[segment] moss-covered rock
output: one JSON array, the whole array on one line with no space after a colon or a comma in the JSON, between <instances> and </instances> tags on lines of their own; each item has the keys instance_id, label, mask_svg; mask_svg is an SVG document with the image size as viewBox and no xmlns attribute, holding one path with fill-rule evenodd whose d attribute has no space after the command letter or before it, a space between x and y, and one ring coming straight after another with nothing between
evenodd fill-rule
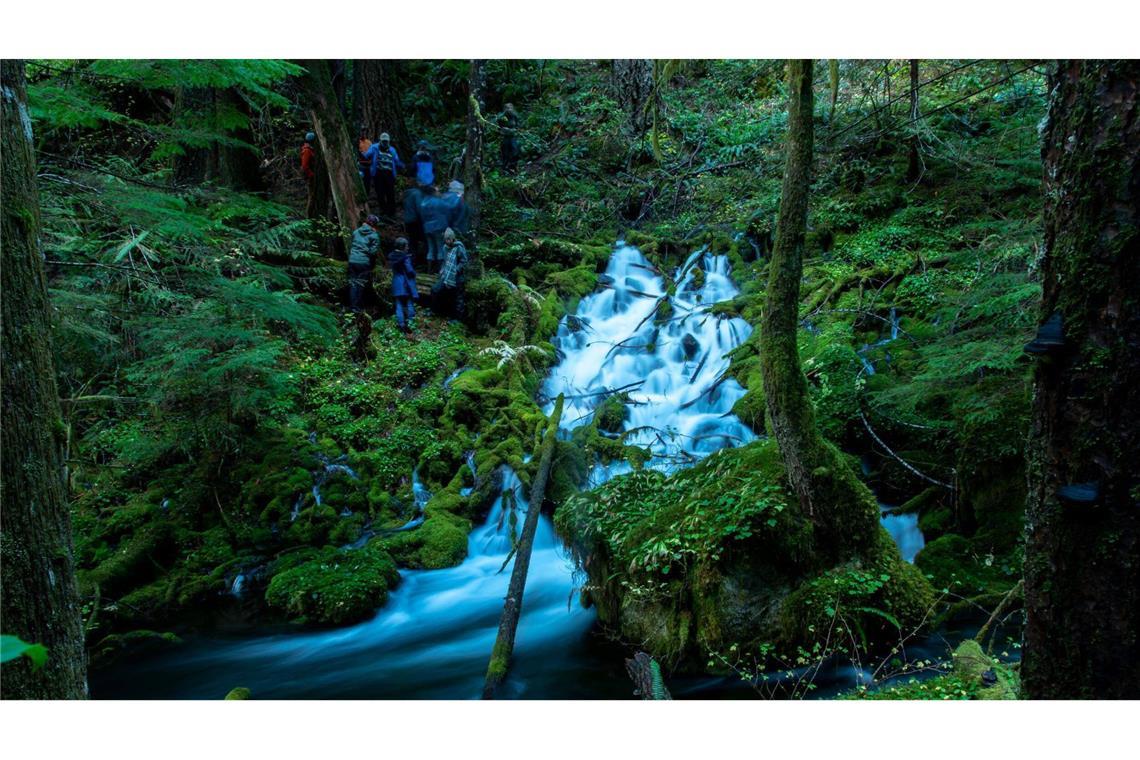
<instances>
[{"instance_id":1,"label":"moss-covered rock","mask_svg":"<svg viewBox=\"0 0 1140 760\"><path fill-rule=\"evenodd\" d=\"M106 635L90 648L90 664L93 669L100 669L108 667L124 659L160 651L180 645L183 640L173 633L148 630L134 630L123 633Z\"/></svg>"},{"instance_id":2,"label":"moss-covered rock","mask_svg":"<svg viewBox=\"0 0 1140 760\"><path fill-rule=\"evenodd\" d=\"M268 604L285 612L298 622L339 625L363 620L385 603L389 590L398 584L399 576L392 558L375 541L358 550L343 550L330 547L298 553L288 561L289 567L275 572L267 588L265 598Z\"/></svg>"}]
</instances>

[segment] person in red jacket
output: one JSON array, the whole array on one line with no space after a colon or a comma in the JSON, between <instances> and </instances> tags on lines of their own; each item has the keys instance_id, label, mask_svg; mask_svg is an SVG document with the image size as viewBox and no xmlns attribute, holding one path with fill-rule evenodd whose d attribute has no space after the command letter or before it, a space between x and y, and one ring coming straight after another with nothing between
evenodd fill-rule
<instances>
[{"instance_id":1,"label":"person in red jacket","mask_svg":"<svg viewBox=\"0 0 1140 760\"><path fill-rule=\"evenodd\" d=\"M316 164L316 154L313 146L316 136L313 132L308 132L305 136L305 141L301 148L300 157L300 168L307 185L307 198L306 213L309 218L314 218L316 214L315 204Z\"/></svg>"}]
</instances>

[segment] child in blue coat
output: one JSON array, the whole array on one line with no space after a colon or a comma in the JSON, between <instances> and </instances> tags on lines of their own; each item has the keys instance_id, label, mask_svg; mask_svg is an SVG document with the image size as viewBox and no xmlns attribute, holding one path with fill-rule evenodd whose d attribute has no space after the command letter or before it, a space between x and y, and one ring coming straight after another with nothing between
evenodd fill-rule
<instances>
[{"instance_id":1,"label":"child in blue coat","mask_svg":"<svg viewBox=\"0 0 1140 760\"><path fill-rule=\"evenodd\" d=\"M414 302L419 296L416 288L415 273L407 238L401 237L395 241L395 249L388 254L388 263L392 273L391 291L395 304L395 315L399 329L406 333L410 332L409 324L415 313Z\"/></svg>"}]
</instances>

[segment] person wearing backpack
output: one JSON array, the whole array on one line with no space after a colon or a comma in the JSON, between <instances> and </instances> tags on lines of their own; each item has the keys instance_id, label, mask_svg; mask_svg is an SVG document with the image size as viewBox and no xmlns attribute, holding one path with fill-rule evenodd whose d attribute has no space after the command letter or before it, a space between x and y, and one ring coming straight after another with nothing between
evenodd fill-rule
<instances>
[{"instance_id":1,"label":"person wearing backpack","mask_svg":"<svg viewBox=\"0 0 1140 760\"><path fill-rule=\"evenodd\" d=\"M359 133L358 142L358 169L366 190L366 195L372 186L372 179L371 160L369 151L373 144L368 135L367 128L362 126Z\"/></svg>"},{"instance_id":2,"label":"person wearing backpack","mask_svg":"<svg viewBox=\"0 0 1140 760\"><path fill-rule=\"evenodd\" d=\"M314 132L307 132L300 153L300 169L306 183L307 192L306 215L309 219L317 217L317 211L315 207L316 191L316 156L313 144L317 138Z\"/></svg>"},{"instance_id":3,"label":"person wearing backpack","mask_svg":"<svg viewBox=\"0 0 1140 760\"><path fill-rule=\"evenodd\" d=\"M449 208L433 186L421 187L422 195L419 208L424 234L427 244L427 272L432 273L438 272L444 257L444 232L448 227Z\"/></svg>"},{"instance_id":4,"label":"person wearing backpack","mask_svg":"<svg viewBox=\"0 0 1140 760\"><path fill-rule=\"evenodd\" d=\"M382 133L378 141L370 148L369 155L371 162L371 171L380 208L385 215L392 216L395 210L395 187L397 172L405 167L395 147L391 145L389 133Z\"/></svg>"},{"instance_id":5,"label":"person wearing backpack","mask_svg":"<svg viewBox=\"0 0 1140 760\"><path fill-rule=\"evenodd\" d=\"M426 140L421 140L418 144L418 149L413 158L413 167L417 184L421 186L431 186L434 182L434 159L430 151L429 146Z\"/></svg>"},{"instance_id":6,"label":"person wearing backpack","mask_svg":"<svg viewBox=\"0 0 1140 760\"><path fill-rule=\"evenodd\" d=\"M349 307L352 312L361 312L365 293L371 281L373 268L380 246L380 240L377 230L380 221L377 216L370 214L362 225L353 232L348 262Z\"/></svg>"}]
</instances>

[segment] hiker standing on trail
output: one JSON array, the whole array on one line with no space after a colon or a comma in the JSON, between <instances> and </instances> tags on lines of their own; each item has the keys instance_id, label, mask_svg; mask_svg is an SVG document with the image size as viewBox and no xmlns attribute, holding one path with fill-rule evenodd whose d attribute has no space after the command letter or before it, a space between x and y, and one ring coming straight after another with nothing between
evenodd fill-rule
<instances>
[{"instance_id":1,"label":"hiker standing on trail","mask_svg":"<svg viewBox=\"0 0 1140 760\"><path fill-rule=\"evenodd\" d=\"M517 134L520 119L512 103L506 103L503 113L498 120L501 137L500 151L502 167L509 173L515 173L520 152Z\"/></svg>"},{"instance_id":2,"label":"hiker standing on trail","mask_svg":"<svg viewBox=\"0 0 1140 760\"><path fill-rule=\"evenodd\" d=\"M405 233L410 241L410 250L413 257L424 256L426 249L426 240L424 234L422 220L419 207L423 197L423 192L419 187L414 186L405 191L403 203L403 220Z\"/></svg>"},{"instance_id":3,"label":"hiker standing on trail","mask_svg":"<svg viewBox=\"0 0 1140 760\"><path fill-rule=\"evenodd\" d=\"M413 158L413 166L417 184L421 186L431 186L434 182L434 159L430 151L430 147L426 140L420 140L417 146L418 149Z\"/></svg>"},{"instance_id":4,"label":"hiker standing on trail","mask_svg":"<svg viewBox=\"0 0 1140 760\"><path fill-rule=\"evenodd\" d=\"M371 169L378 201L381 211L387 216L393 216L395 209L395 184L398 171L405 168L395 147L391 145L389 133L381 133L378 142L371 147L368 155L371 161Z\"/></svg>"},{"instance_id":5,"label":"hiker standing on trail","mask_svg":"<svg viewBox=\"0 0 1140 760\"><path fill-rule=\"evenodd\" d=\"M427 272L432 273L438 272L444 258L444 232L448 227L448 208L434 187L429 185L421 188L422 196L419 206L419 211L427 246Z\"/></svg>"},{"instance_id":6,"label":"hiker standing on trail","mask_svg":"<svg viewBox=\"0 0 1140 760\"><path fill-rule=\"evenodd\" d=\"M448 210L447 224L462 238L466 236L470 228L468 207L463 199L464 187L462 183L457 180L451 180L447 192L443 194L442 198Z\"/></svg>"},{"instance_id":7,"label":"hiker standing on trail","mask_svg":"<svg viewBox=\"0 0 1140 760\"><path fill-rule=\"evenodd\" d=\"M306 216L313 219L316 215L315 203L316 199L316 156L313 144L316 139L315 133L309 131L305 136L300 152L300 168L306 183L307 193Z\"/></svg>"},{"instance_id":8,"label":"hiker standing on trail","mask_svg":"<svg viewBox=\"0 0 1140 760\"><path fill-rule=\"evenodd\" d=\"M395 249L388 254L388 264L392 273L391 291L395 304L395 316L399 329L406 334L410 334L410 322L415 316L414 301L418 298L412 257L407 238L401 237L395 241Z\"/></svg>"},{"instance_id":9,"label":"hiker standing on trail","mask_svg":"<svg viewBox=\"0 0 1140 760\"><path fill-rule=\"evenodd\" d=\"M439 313L446 315L451 319L458 319L463 315L465 296L465 275L468 257L464 244L458 239L454 230L449 228L444 232L445 256L437 283L433 288L433 309Z\"/></svg>"},{"instance_id":10,"label":"hiker standing on trail","mask_svg":"<svg viewBox=\"0 0 1140 760\"><path fill-rule=\"evenodd\" d=\"M373 267L380 248L380 240L377 230L380 221L377 216L370 214L362 225L353 232L351 247L348 260L349 304L351 312L360 312L363 302L364 294L371 281Z\"/></svg>"}]
</instances>

